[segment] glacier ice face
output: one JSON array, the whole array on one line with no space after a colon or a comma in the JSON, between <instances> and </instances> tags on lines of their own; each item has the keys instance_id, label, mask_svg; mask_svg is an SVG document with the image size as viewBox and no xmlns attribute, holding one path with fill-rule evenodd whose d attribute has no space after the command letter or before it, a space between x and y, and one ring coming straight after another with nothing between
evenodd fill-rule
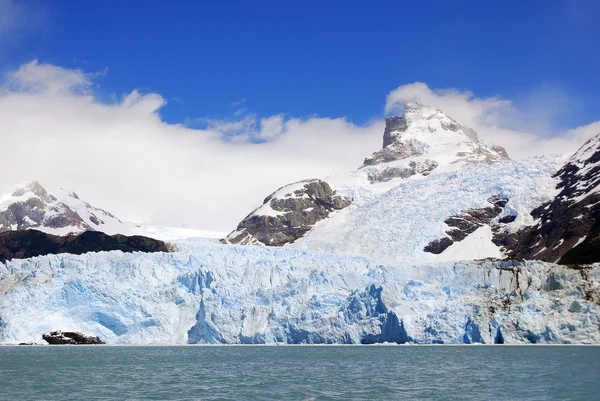
<instances>
[{"instance_id":1,"label":"glacier ice face","mask_svg":"<svg viewBox=\"0 0 600 401\"><path fill-rule=\"evenodd\" d=\"M0 264L0 343L40 341L42 333L58 329L97 335L108 343L154 344L217 343L370 343L374 342L455 343L536 343L599 343L600 295L600 265L578 270L540 262L505 262L490 260L474 262L418 265L385 264L359 257L320 254L296 249L234 246L191 241L178 242L180 252L151 254L111 252L91 253L84 255L51 255Z\"/></svg>"}]
</instances>

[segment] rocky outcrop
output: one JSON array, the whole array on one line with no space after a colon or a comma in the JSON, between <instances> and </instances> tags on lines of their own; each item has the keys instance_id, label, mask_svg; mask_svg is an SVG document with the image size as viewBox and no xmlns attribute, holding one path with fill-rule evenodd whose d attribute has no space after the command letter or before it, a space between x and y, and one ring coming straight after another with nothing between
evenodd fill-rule
<instances>
[{"instance_id":1,"label":"rocky outcrop","mask_svg":"<svg viewBox=\"0 0 600 401\"><path fill-rule=\"evenodd\" d=\"M510 159L502 147L483 143L479 140L475 131L470 128L460 124L439 110L432 107L414 103L407 103L402 116L391 116L386 118L386 125L383 138L383 147L366 159L360 168L365 170L371 183L384 182L394 178L406 178L419 174L425 176L440 166L441 160L446 164L459 164L490 163Z\"/></svg>"},{"instance_id":2,"label":"rocky outcrop","mask_svg":"<svg viewBox=\"0 0 600 401\"><path fill-rule=\"evenodd\" d=\"M395 178L407 178L419 174L426 176L439 165L438 163L432 160L426 159L422 161L410 161L407 166L394 166L385 168L382 170L376 170L368 173L367 176L369 182L373 183L390 181Z\"/></svg>"},{"instance_id":3,"label":"rocky outcrop","mask_svg":"<svg viewBox=\"0 0 600 401\"><path fill-rule=\"evenodd\" d=\"M164 242L141 236L130 236L118 235L110 236L104 233L95 231L88 231L78 235L56 236L48 234L35 230L26 230L22 231L11 231L0 233L0 263L13 259L21 259L50 254L68 253L73 254L81 254L89 252L94 252L118 250L125 252L167 252L168 248Z\"/></svg>"},{"instance_id":4,"label":"rocky outcrop","mask_svg":"<svg viewBox=\"0 0 600 401\"><path fill-rule=\"evenodd\" d=\"M19 230L24 230L32 228L41 229L55 233L79 233L84 231L100 229L105 224L105 220L120 222L115 216L104 210L94 207L80 199L75 192L61 190L62 199L50 193L36 180L15 189L11 194L5 195L0 203L0 232Z\"/></svg>"},{"instance_id":5,"label":"rocky outcrop","mask_svg":"<svg viewBox=\"0 0 600 401\"><path fill-rule=\"evenodd\" d=\"M600 186L600 134L585 143L557 172L554 176L558 181L556 188L559 192L553 200L535 209L530 213L537 223L532 226L526 227L515 233L503 231L497 232L493 240L511 257L540 260L565 264L580 263L594 263L600 261Z\"/></svg>"},{"instance_id":6,"label":"rocky outcrop","mask_svg":"<svg viewBox=\"0 0 600 401\"><path fill-rule=\"evenodd\" d=\"M318 222L328 217L331 212L343 209L351 204L351 199L338 195L324 180L312 179L293 184L281 188L266 198L261 206L245 218L238 226L223 242L245 245L249 244L260 245L280 246L292 242L301 237L307 232Z\"/></svg>"},{"instance_id":7,"label":"rocky outcrop","mask_svg":"<svg viewBox=\"0 0 600 401\"><path fill-rule=\"evenodd\" d=\"M58 330L43 334L41 338L49 344L54 345L80 345L105 344L99 337L95 336L91 336L84 334L80 332L65 332Z\"/></svg>"},{"instance_id":8,"label":"rocky outcrop","mask_svg":"<svg viewBox=\"0 0 600 401\"><path fill-rule=\"evenodd\" d=\"M448 217L444 222L449 228L446 232L448 236L431 242L425 246L424 251L435 254L440 254L447 248L456 242L460 242L483 225L488 224L496 217L500 215L508 200L497 195L491 197L487 200L492 206L476 209L470 209L463 211L458 215Z\"/></svg>"}]
</instances>

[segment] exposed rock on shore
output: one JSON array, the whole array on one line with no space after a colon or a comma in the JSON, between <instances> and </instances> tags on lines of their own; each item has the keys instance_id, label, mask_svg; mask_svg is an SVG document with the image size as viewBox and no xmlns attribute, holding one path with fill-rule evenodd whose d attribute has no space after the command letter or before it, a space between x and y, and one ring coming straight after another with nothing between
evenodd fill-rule
<instances>
[{"instance_id":1,"label":"exposed rock on shore","mask_svg":"<svg viewBox=\"0 0 600 401\"><path fill-rule=\"evenodd\" d=\"M64 332L57 330L42 335L42 339L52 345L83 345L102 344L106 344L98 338L100 337L87 335L83 333L79 332Z\"/></svg>"}]
</instances>

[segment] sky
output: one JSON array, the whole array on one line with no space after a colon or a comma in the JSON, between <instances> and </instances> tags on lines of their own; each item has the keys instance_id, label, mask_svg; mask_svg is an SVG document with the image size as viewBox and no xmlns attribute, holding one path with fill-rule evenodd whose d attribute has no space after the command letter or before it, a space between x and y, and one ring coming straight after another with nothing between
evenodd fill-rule
<instances>
[{"instance_id":1,"label":"sky","mask_svg":"<svg viewBox=\"0 0 600 401\"><path fill-rule=\"evenodd\" d=\"M512 158L519 159L543 154L574 152L586 139L600 132L600 82L597 71L600 60L600 1L568 0L482 2L478 1L376 1L355 6L350 2L323 1L192 2L88 0L0 0L0 139L5 169L0 178L0 190L34 178L71 189L90 202L124 219L228 232L270 193L284 184L309 177L321 177L358 168L364 158L381 146L384 115L399 113L407 100L435 105L463 124L473 127L483 140L504 146Z\"/></svg>"}]
</instances>

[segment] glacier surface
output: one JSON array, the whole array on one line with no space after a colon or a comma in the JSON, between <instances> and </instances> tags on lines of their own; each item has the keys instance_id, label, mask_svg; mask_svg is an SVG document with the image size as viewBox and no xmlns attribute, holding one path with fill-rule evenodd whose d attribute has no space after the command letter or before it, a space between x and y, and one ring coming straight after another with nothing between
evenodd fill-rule
<instances>
[{"instance_id":1,"label":"glacier surface","mask_svg":"<svg viewBox=\"0 0 600 401\"><path fill-rule=\"evenodd\" d=\"M109 344L266 343L505 343L600 343L600 264L578 270L541 262L513 262L494 260L436 263L417 266L383 263L368 258L324 254L289 248L235 246L188 240L177 242L179 252L154 254L111 252L90 253L83 255L52 255L8 262L0 266L0 343L40 342L42 333L52 330L75 330L99 336Z\"/></svg>"},{"instance_id":2,"label":"glacier surface","mask_svg":"<svg viewBox=\"0 0 600 401\"><path fill-rule=\"evenodd\" d=\"M353 201L347 208L330 214L328 218L319 222L303 237L286 246L314 251L367 257L383 260L416 264L465 259L477 259L501 256L500 250L483 231L471 234L472 238L455 244L454 248L437 255L424 252L424 247L432 241L446 236L447 227L444 220L467 209L489 206L487 199L495 194L509 200L501 215L491 222L508 215L515 216L515 220L506 227L514 232L524 225L532 224L531 210L553 198L556 182L552 177L562 156L543 156L520 161L505 161L489 164L479 164L463 167L458 170L374 185L370 184L361 171L325 178L342 196L352 197Z\"/></svg>"}]
</instances>

